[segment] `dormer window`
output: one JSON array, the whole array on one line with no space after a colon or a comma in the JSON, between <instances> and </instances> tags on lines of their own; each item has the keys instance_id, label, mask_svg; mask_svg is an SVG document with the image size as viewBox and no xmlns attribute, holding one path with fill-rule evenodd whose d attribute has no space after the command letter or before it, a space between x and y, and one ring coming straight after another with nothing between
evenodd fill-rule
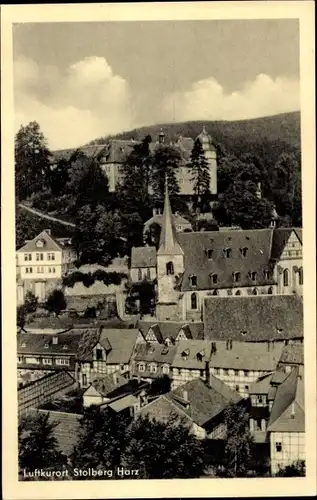
<instances>
[{"instance_id":1,"label":"dormer window","mask_svg":"<svg viewBox=\"0 0 317 500\"><path fill-rule=\"evenodd\" d=\"M36 241L36 245L39 249L40 248L44 246L44 241L40 239Z\"/></svg>"},{"instance_id":2,"label":"dormer window","mask_svg":"<svg viewBox=\"0 0 317 500\"><path fill-rule=\"evenodd\" d=\"M207 252L207 257L210 261L212 259L213 255L213 251L212 249L208 249Z\"/></svg>"},{"instance_id":3,"label":"dormer window","mask_svg":"<svg viewBox=\"0 0 317 500\"><path fill-rule=\"evenodd\" d=\"M101 349L96 349L96 360L98 361L103 360L103 350Z\"/></svg>"},{"instance_id":4,"label":"dormer window","mask_svg":"<svg viewBox=\"0 0 317 500\"><path fill-rule=\"evenodd\" d=\"M192 287L196 287L197 285L197 276L193 275L190 278L190 283Z\"/></svg>"},{"instance_id":5,"label":"dormer window","mask_svg":"<svg viewBox=\"0 0 317 500\"><path fill-rule=\"evenodd\" d=\"M187 360L189 355L189 349L185 349L181 354L182 358L185 360Z\"/></svg>"},{"instance_id":6,"label":"dormer window","mask_svg":"<svg viewBox=\"0 0 317 500\"><path fill-rule=\"evenodd\" d=\"M63 350L68 350L68 346L67 345L63 345Z\"/></svg>"},{"instance_id":7,"label":"dormer window","mask_svg":"<svg viewBox=\"0 0 317 500\"><path fill-rule=\"evenodd\" d=\"M241 278L241 273L239 272L235 272L233 273L232 274L234 283L235 282L239 282Z\"/></svg>"},{"instance_id":8,"label":"dormer window","mask_svg":"<svg viewBox=\"0 0 317 500\"><path fill-rule=\"evenodd\" d=\"M211 281L213 284L217 284L218 280L218 275L214 273L210 275L209 276L209 277Z\"/></svg>"},{"instance_id":9,"label":"dormer window","mask_svg":"<svg viewBox=\"0 0 317 500\"><path fill-rule=\"evenodd\" d=\"M171 261L166 264L166 274L169 275L173 275L174 273L174 268L173 261L172 263Z\"/></svg>"},{"instance_id":10,"label":"dormer window","mask_svg":"<svg viewBox=\"0 0 317 500\"><path fill-rule=\"evenodd\" d=\"M47 342L44 344L44 348L47 348L45 349L49 348L49 344Z\"/></svg>"},{"instance_id":11,"label":"dormer window","mask_svg":"<svg viewBox=\"0 0 317 500\"><path fill-rule=\"evenodd\" d=\"M205 351L203 350L199 352L198 352L196 356L196 357L198 361L202 361L205 355Z\"/></svg>"},{"instance_id":12,"label":"dormer window","mask_svg":"<svg viewBox=\"0 0 317 500\"><path fill-rule=\"evenodd\" d=\"M252 281L256 281L257 273L255 272L250 272L250 277Z\"/></svg>"},{"instance_id":13,"label":"dormer window","mask_svg":"<svg viewBox=\"0 0 317 500\"><path fill-rule=\"evenodd\" d=\"M228 248L224 249L224 254L225 258L231 258L232 254L232 250L231 248Z\"/></svg>"},{"instance_id":14,"label":"dormer window","mask_svg":"<svg viewBox=\"0 0 317 500\"><path fill-rule=\"evenodd\" d=\"M246 257L248 252L248 248L246 247L244 247L240 249L240 252L243 257Z\"/></svg>"},{"instance_id":15,"label":"dormer window","mask_svg":"<svg viewBox=\"0 0 317 500\"><path fill-rule=\"evenodd\" d=\"M22 342L21 347L24 348L26 347L26 342Z\"/></svg>"}]
</instances>

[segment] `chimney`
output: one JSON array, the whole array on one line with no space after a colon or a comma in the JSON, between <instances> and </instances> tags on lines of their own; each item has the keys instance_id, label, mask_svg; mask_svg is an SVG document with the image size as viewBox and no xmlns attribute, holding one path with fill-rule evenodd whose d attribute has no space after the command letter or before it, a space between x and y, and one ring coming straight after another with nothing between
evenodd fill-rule
<instances>
[{"instance_id":1,"label":"chimney","mask_svg":"<svg viewBox=\"0 0 317 500\"><path fill-rule=\"evenodd\" d=\"M58 345L58 337L56 334L54 337L53 335L52 342L52 343L56 345L57 343Z\"/></svg>"}]
</instances>

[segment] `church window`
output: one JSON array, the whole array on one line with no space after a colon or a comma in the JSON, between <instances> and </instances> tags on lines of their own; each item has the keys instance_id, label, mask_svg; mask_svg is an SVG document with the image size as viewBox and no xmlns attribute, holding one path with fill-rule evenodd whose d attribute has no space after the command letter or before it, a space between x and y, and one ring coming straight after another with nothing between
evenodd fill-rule
<instances>
[{"instance_id":1,"label":"church window","mask_svg":"<svg viewBox=\"0 0 317 500\"><path fill-rule=\"evenodd\" d=\"M173 275L174 273L174 268L173 261L172 263L171 261L166 264L166 274L169 275Z\"/></svg>"},{"instance_id":2,"label":"church window","mask_svg":"<svg viewBox=\"0 0 317 500\"><path fill-rule=\"evenodd\" d=\"M240 290L237 290L235 294L236 296L240 296L241 294Z\"/></svg>"},{"instance_id":3,"label":"church window","mask_svg":"<svg viewBox=\"0 0 317 500\"><path fill-rule=\"evenodd\" d=\"M196 293L192 293L191 296L191 309L197 309L198 302L197 299L197 295Z\"/></svg>"},{"instance_id":4,"label":"church window","mask_svg":"<svg viewBox=\"0 0 317 500\"><path fill-rule=\"evenodd\" d=\"M213 250L212 249L208 249L207 251L207 255L208 259L212 259L213 254Z\"/></svg>"},{"instance_id":5,"label":"church window","mask_svg":"<svg viewBox=\"0 0 317 500\"><path fill-rule=\"evenodd\" d=\"M230 258L232 255L232 250L231 248L228 248L224 249L224 254L226 258Z\"/></svg>"},{"instance_id":6,"label":"church window","mask_svg":"<svg viewBox=\"0 0 317 500\"><path fill-rule=\"evenodd\" d=\"M258 291L255 287L252 292L252 295L258 295Z\"/></svg>"},{"instance_id":7,"label":"church window","mask_svg":"<svg viewBox=\"0 0 317 500\"><path fill-rule=\"evenodd\" d=\"M244 247L240 249L240 252L243 257L246 257L248 252L248 248L246 247Z\"/></svg>"},{"instance_id":8,"label":"church window","mask_svg":"<svg viewBox=\"0 0 317 500\"><path fill-rule=\"evenodd\" d=\"M194 275L190 277L190 282L192 287L196 287L197 285L197 276Z\"/></svg>"},{"instance_id":9,"label":"church window","mask_svg":"<svg viewBox=\"0 0 317 500\"><path fill-rule=\"evenodd\" d=\"M285 269L283 272L283 284L285 287L289 286L289 273L288 269Z\"/></svg>"},{"instance_id":10,"label":"church window","mask_svg":"<svg viewBox=\"0 0 317 500\"><path fill-rule=\"evenodd\" d=\"M232 273L232 274L234 282L239 282L241 277L241 273L239 272L236 272Z\"/></svg>"},{"instance_id":11,"label":"church window","mask_svg":"<svg viewBox=\"0 0 317 500\"><path fill-rule=\"evenodd\" d=\"M303 267L299 268L298 275L299 273L299 285L303 285L303 268L301 268Z\"/></svg>"},{"instance_id":12,"label":"church window","mask_svg":"<svg viewBox=\"0 0 317 500\"><path fill-rule=\"evenodd\" d=\"M269 295L273 294L273 288L271 287L269 287L268 292L268 294L271 294Z\"/></svg>"},{"instance_id":13,"label":"church window","mask_svg":"<svg viewBox=\"0 0 317 500\"><path fill-rule=\"evenodd\" d=\"M142 279L142 272L140 268L138 270L138 280L141 281Z\"/></svg>"}]
</instances>

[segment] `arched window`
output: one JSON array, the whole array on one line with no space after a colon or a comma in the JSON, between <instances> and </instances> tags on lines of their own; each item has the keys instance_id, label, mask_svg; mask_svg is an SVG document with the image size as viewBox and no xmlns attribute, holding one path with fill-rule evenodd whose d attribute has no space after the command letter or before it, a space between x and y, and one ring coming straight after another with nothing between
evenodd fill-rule
<instances>
[{"instance_id":1,"label":"arched window","mask_svg":"<svg viewBox=\"0 0 317 500\"><path fill-rule=\"evenodd\" d=\"M138 280L141 281L142 279L142 272L140 268L138 270Z\"/></svg>"},{"instance_id":2,"label":"arched window","mask_svg":"<svg viewBox=\"0 0 317 500\"><path fill-rule=\"evenodd\" d=\"M289 286L289 271L288 269L284 269L283 274L283 284L285 287Z\"/></svg>"},{"instance_id":3,"label":"arched window","mask_svg":"<svg viewBox=\"0 0 317 500\"><path fill-rule=\"evenodd\" d=\"M237 290L235 294L236 296L240 296L241 294L240 290Z\"/></svg>"},{"instance_id":4,"label":"arched window","mask_svg":"<svg viewBox=\"0 0 317 500\"><path fill-rule=\"evenodd\" d=\"M298 275L299 273L299 285L303 285L303 268L301 268L303 267L299 268Z\"/></svg>"},{"instance_id":5,"label":"arched window","mask_svg":"<svg viewBox=\"0 0 317 500\"><path fill-rule=\"evenodd\" d=\"M255 287L252 292L252 295L258 295L258 291Z\"/></svg>"},{"instance_id":6,"label":"arched window","mask_svg":"<svg viewBox=\"0 0 317 500\"><path fill-rule=\"evenodd\" d=\"M192 293L191 296L191 309L197 309L197 305L198 303L197 299L197 295L196 293Z\"/></svg>"},{"instance_id":7,"label":"arched window","mask_svg":"<svg viewBox=\"0 0 317 500\"><path fill-rule=\"evenodd\" d=\"M269 287L268 292L268 294L273 294L273 288L271 287Z\"/></svg>"},{"instance_id":8,"label":"arched window","mask_svg":"<svg viewBox=\"0 0 317 500\"><path fill-rule=\"evenodd\" d=\"M218 291L216 290L213 291L213 296L218 296Z\"/></svg>"},{"instance_id":9,"label":"arched window","mask_svg":"<svg viewBox=\"0 0 317 500\"><path fill-rule=\"evenodd\" d=\"M173 275L174 273L174 268L173 261L172 263L171 261L166 264L166 274L169 275Z\"/></svg>"},{"instance_id":10,"label":"arched window","mask_svg":"<svg viewBox=\"0 0 317 500\"><path fill-rule=\"evenodd\" d=\"M192 287L196 287L197 285L197 276L193 275L190 278L190 283Z\"/></svg>"}]
</instances>

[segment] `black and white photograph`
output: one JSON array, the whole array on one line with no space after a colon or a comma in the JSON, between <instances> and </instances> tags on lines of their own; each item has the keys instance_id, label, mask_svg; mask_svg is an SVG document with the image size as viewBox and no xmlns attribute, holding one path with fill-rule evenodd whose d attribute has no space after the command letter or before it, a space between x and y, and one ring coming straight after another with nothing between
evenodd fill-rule
<instances>
[{"instance_id":1,"label":"black and white photograph","mask_svg":"<svg viewBox=\"0 0 317 500\"><path fill-rule=\"evenodd\" d=\"M315 269L304 266L303 233L310 227L303 216L303 176L312 171L303 154L303 138L300 19L295 17L171 19L123 19L12 22L12 70L14 174L15 276L10 280L15 330L7 336L16 339L12 361L17 380L11 390L17 404L16 439L17 482L22 483L98 481L177 479L295 478L307 476L307 404L315 405L317 397L305 394L304 313L306 282ZM305 319L305 338L316 333Z\"/></svg>"}]
</instances>

